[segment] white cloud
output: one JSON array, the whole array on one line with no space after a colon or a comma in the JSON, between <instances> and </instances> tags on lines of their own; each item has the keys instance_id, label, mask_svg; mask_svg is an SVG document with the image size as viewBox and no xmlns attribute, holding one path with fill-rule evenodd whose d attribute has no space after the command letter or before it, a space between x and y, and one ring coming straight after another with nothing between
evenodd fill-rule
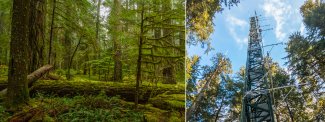
<instances>
[{"instance_id":1,"label":"white cloud","mask_svg":"<svg viewBox=\"0 0 325 122\"><path fill-rule=\"evenodd\" d=\"M239 37L239 36L238 32L237 34L234 28L232 27L230 28L229 29L230 34L236 42L240 47L241 50L245 44L246 46L248 42L247 34L245 37Z\"/></svg>"},{"instance_id":2,"label":"white cloud","mask_svg":"<svg viewBox=\"0 0 325 122\"><path fill-rule=\"evenodd\" d=\"M300 29L301 34L304 34L305 25L302 23L301 23L300 27L299 31Z\"/></svg>"},{"instance_id":3,"label":"white cloud","mask_svg":"<svg viewBox=\"0 0 325 122\"><path fill-rule=\"evenodd\" d=\"M230 15L227 15L226 17L226 21L229 23L228 30L230 34L238 45L240 46L240 49L242 49L244 45L247 45L248 40L247 36L249 35L243 35L243 32L245 32L248 26L248 23L246 21L242 20Z\"/></svg>"},{"instance_id":4,"label":"white cloud","mask_svg":"<svg viewBox=\"0 0 325 122\"><path fill-rule=\"evenodd\" d=\"M284 25L291 15L293 11L291 5L286 3L285 4L283 0L266 0L263 5L262 7L265 12L266 16L270 16L273 17L276 22L275 33L277 39L280 40L284 40L287 35L286 30L284 30Z\"/></svg>"},{"instance_id":5,"label":"white cloud","mask_svg":"<svg viewBox=\"0 0 325 122\"><path fill-rule=\"evenodd\" d=\"M243 27L248 25L249 24L245 21L237 18L230 15L228 15L226 19L227 19L228 22L232 25Z\"/></svg>"}]
</instances>

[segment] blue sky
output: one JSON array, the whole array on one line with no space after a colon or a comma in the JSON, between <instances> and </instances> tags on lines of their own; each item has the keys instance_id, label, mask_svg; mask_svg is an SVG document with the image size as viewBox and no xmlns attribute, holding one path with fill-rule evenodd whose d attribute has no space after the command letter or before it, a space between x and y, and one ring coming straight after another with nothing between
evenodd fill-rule
<instances>
[{"instance_id":1,"label":"blue sky","mask_svg":"<svg viewBox=\"0 0 325 122\"><path fill-rule=\"evenodd\" d=\"M270 25L268 26L262 27L262 30L273 28L272 30L264 31L262 32L263 40L263 45L265 45L283 42L283 43L287 43L289 35L294 32L299 31L303 33L305 32L305 28L302 22L302 18L299 10L300 6L304 3L304 0L241 0L239 4L231 8L230 11L227 7L222 13L216 13L213 21L215 25L214 26L214 32L210 37L211 45L215 50L211 51L207 54L204 53L205 49L201 48L201 45L195 46L191 46L187 45L187 51L189 56L198 55L202 57L201 64L204 65L212 65L210 59L213 54L220 52L227 55L227 57L231 60L234 73L238 71L241 66L245 66L246 62L247 54L247 45L249 29L249 17L253 16L256 10L257 13L263 21L259 22L261 26L266 25ZM282 58L287 55L284 49L286 45L280 45L278 46L274 46L270 54L271 57L276 61L283 67L285 67L284 62L285 64L286 60ZM264 55L270 48L264 48Z\"/></svg>"}]
</instances>

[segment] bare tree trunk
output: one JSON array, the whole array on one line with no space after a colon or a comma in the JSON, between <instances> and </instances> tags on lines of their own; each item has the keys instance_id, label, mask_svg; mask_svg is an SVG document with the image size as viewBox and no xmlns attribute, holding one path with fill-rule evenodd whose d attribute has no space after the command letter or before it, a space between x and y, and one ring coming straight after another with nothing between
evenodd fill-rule
<instances>
[{"instance_id":1,"label":"bare tree trunk","mask_svg":"<svg viewBox=\"0 0 325 122\"><path fill-rule=\"evenodd\" d=\"M135 104L135 108L137 108L139 96L139 84L141 81L141 72L142 56L142 50L144 29L144 4L142 0L141 4L142 8L141 6L141 16L140 14L141 18L140 30L139 45L138 56L137 65L137 70L136 85L136 89Z\"/></svg>"},{"instance_id":2,"label":"bare tree trunk","mask_svg":"<svg viewBox=\"0 0 325 122\"><path fill-rule=\"evenodd\" d=\"M96 18L97 16L96 21L96 42L98 46L99 48L100 46L100 40L99 35L100 21L100 10L101 2L103 1L99 0L98 0L97 7L97 14ZM97 53L97 58L101 57L100 56L100 53ZM99 50L100 52L100 49Z\"/></svg>"},{"instance_id":3,"label":"bare tree trunk","mask_svg":"<svg viewBox=\"0 0 325 122\"><path fill-rule=\"evenodd\" d=\"M52 13L51 23L50 38L49 46L48 59L48 64L51 64L51 58L52 48L53 36L54 22L55 13L56 5L56 0L53 0Z\"/></svg>"},{"instance_id":4,"label":"bare tree trunk","mask_svg":"<svg viewBox=\"0 0 325 122\"><path fill-rule=\"evenodd\" d=\"M224 98L223 96L221 103L221 105L219 106L215 115L216 115L215 118L215 122L217 122L219 119L219 115L222 108L224 104Z\"/></svg>"},{"instance_id":5,"label":"bare tree trunk","mask_svg":"<svg viewBox=\"0 0 325 122\"><path fill-rule=\"evenodd\" d=\"M30 59L29 68L29 73L33 72L34 71L38 68L43 65L44 55L44 49L45 37L44 33L45 29L45 12L46 0L31 0L30 5L30 12L29 31L29 54Z\"/></svg>"},{"instance_id":6,"label":"bare tree trunk","mask_svg":"<svg viewBox=\"0 0 325 122\"><path fill-rule=\"evenodd\" d=\"M13 0L12 19L11 28L12 26L11 32L10 53L10 57L8 75L8 87L7 98L6 102L8 110L13 110L17 109L20 105L27 103L29 100L29 96L27 79L28 69L28 53L27 49L28 43L29 16L30 4L30 0Z\"/></svg>"},{"instance_id":7,"label":"bare tree trunk","mask_svg":"<svg viewBox=\"0 0 325 122\"><path fill-rule=\"evenodd\" d=\"M71 51L72 45L72 40L70 38L71 30L69 29L67 29L68 27L65 30L64 38L64 42L63 44L65 48L64 51L65 51L63 61L63 69L68 70L69 68L69 63L71 58L71 54L72 50ZM67 78L68 80L68 73L66 73Z\"/></svg>"},{"instance_id":8,"label":"bare tree trunk","mask_svg":"<svg viewBox=\"0 0 325 122\"><path fill-rule=\"evenodd\" d=\"M121 4L120 0L114 0L114 11L113 13L116 19L114 21L115 33L113 33L113 38L112 36L114 43L114 54L115 52L114 59L114 81L121 82L122 80L122 67L121 56L122 58L121 44L120 44L121 42L119 34L119 33L123 32L121 30L121 21L119 15L120 17L121 9Z\"/></svg>"},{"instance_id":9,"label":"bare tree trunk","mask_svg":"<svg viewBox=\"0 0 325 122\"><path fill-rule=\"evenodd\" d=\"M289 105L287 99L285 100L286 104L286 107L289 113L291 121L294 122L294 119L293 114L289 107Z\"/></svg>"},{"instance_id":10,"label":"bare tree trunk","mask_svg":"<svg viewBox=\"0 0 325 122\"><path fill-rule=\"evenodd\" d=\"M205 79L206 83L205 84L198 94L197 96L192 103L192 104L188 109L186 112L186 120L190 120L191 116L195 111L198 105L198 102L201 101L204 95L205 91L208 87L212 79L216 79L216 78L221 72L220 66L223 65L223 62L219 62L218 66L216 68L212 73L210 76Z\"/></svg>"},{"instance_id":11,"label":"bare tree trunk","mask_svg":"<svg viewBox=\"0 0 325 122\"><path fill-rule=\"evenodd\" d=\"M70 59L68 69L67 76L67 80L70 80L71 78L70 71L73 60L74 57L81 43L82 37L80 37L77 45L76 46L76 47Z\"/></svg>"}]
</instances>

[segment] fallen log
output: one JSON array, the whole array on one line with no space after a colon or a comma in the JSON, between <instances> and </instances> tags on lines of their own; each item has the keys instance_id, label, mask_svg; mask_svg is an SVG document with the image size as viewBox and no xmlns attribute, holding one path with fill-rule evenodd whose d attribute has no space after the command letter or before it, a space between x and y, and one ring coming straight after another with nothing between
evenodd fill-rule
<instances>
[{"instance_id":1,"label":"fallen log","mask_svg":"<svg viewBox=\"0 0 325 122\"><path fill-rule=\"evenodd\" d=\"M51 80L62 80L63 78L57 75L49 73L49 74L46 75L46 79Z\"/></svg>"},{"instance_id":2,"label":"fallen log","mask_svg":"<svg viewBox=\"0 0 325 122\"><path fill-rule=\"evenodd\" d=\"M185 113L184 112L185 110L185 94L183 93L181 94L161 94L155 97L149 99L149 103L153 105L155 107L164 110L174 110Z\"/></svg>"},{"instance_id":3,"label":"fallen log","mask_svg":"<svg viewBox=\"0 0 325 122\"><path fill-rule=\"evenodd\" d=\"M33 116L34 116L38 113L42 112L42 110L40 109L35 108L31 109L26 112L23 111L16 114L11 117L8 121L11 122L26 122L33 118Z\"/></svg>"},{"instance_id":4,"label":"fallen log","mask_svg":"<svg viewBox=\"0 0 325 122\"><path fill-rule=\"evenodd\" d=\"M31 87L34 82L40 78L45 74L50 71L53 67L52 65L47 65L49 64L45 65L35 71L27 76L28 84L29 87Z\"/></svg>"},{"instance_id":5,"label":"fallen log","mask_svg":"<svg viewBox=\"0 0 325 122\"><path fill-rule=\"evenodd\" d=\"M111 82L89 81L65 81L59 80L55 81L51 80L38 80L40 81L34 83L30 90L30 95L31 93L32 97L36 95L36 93L39 93L51 95L62 97L66 96L67 97L71 97L81 95L98 95L101 91L105 91L106 96L120 96L122 100L123 99L127 101L134 101L135 95L135 84L133 83L121 83ZM139 100L139 103L145 103L149 100L148 99L164 93L168 91L168 93L175 94L184 94L184 87L182 87L175 85L165 85L154 87L155 86L142 85L141 88Z\"/></svg>"},{"instance_id":6,"label":"fallen log","mask_svg":"<svg viewBox=\"0 0 325 122\"><path fill-rule=\"evenodd\" d=\"M43 66L27 76L28 83L28 87L31 87L33 83L43 76L45 74L50 71L53 67L54 66L49 65L45 65ZM7 88L0 91L0 96L2 96L6 95L7 91Z\"/></svg>"}]
</instances>

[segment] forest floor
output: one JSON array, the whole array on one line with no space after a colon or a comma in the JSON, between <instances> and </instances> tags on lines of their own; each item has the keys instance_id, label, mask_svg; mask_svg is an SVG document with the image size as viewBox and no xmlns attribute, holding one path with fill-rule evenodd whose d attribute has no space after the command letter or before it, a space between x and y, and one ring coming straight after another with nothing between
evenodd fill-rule
<instances>
[{"instance_id":1,"label":"forest floor","mask_svg":"<svg viewBox=\"0 0 325 122\"><path fill-rule=\"evenodd\" d=\"M5 111L3 98L0 101L0 122L26 117L31 121L51 121L55 122L76 121L87 121L91 122L96 121L103 121L107 122L112 121L122 121L120 122L129 121L152 121L163 122L167 121L180 122L185 120L185 96L184 92L185 86L183 83L176 84L163 84L159 83L155 84L146 82L142 84L139 101L138 109L135 109L134 104L135 82L125 80L123 83L99 81L85 76L76 76L71 80L39 80L34 83L32 88L30 88L30 92L31 98L29 103L19 112L11 113ZM0 79L0 90L6 88L7 78L2 76Z\"/></svg>"}]
</instances>

